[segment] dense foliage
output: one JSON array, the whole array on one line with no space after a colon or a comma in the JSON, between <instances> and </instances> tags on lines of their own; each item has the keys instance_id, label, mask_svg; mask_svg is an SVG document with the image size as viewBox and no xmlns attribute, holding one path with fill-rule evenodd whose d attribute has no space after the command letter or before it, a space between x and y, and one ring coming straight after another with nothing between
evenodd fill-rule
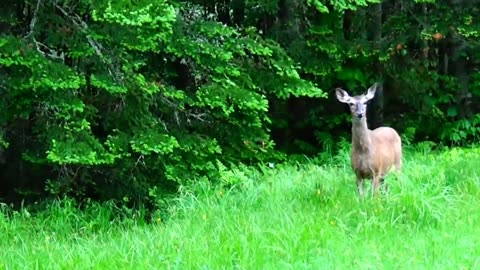
<instances>
[{"instance_id":1,"label":"dense foliage","mask_svg":"<svg viewBox=\"0 0 480 270\"><path fill-rule=\"evenodd\" d=\"M233 163L248 163L281 160L289 153L313 154L335 148L340 137L348 136L348 113L329 94L334 87L341 86L357 93L377 80L385 83L370 110L371 127L386 124L398 129L407 143L422 140L444 143L466 144L480 139L480 114L476 113L480 105L479 40L479 1L398 1L352 0L346 1L322 0L297 1L291 0L249 1L239 0L209 1L174 1L8 0L3 3L0 19L0 142L3 197L45 190L54 194L66 193L97 198L126 198L152 196L170 187L204 177L214 180L221 169Z\"/></svg>"}]
</instances>

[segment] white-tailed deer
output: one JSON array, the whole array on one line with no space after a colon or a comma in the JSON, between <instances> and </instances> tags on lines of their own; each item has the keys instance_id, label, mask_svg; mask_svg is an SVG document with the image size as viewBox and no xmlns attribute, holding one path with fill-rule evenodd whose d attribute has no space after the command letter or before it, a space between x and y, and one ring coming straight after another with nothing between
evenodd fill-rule
<instances>
[{"instance_id":1,"label":"white-tailed deer","mask_svg":"<svg viewBox=\"0 0 480 270\"><path fill-rule=\"evenodd\" d=\"M374 97L377 88L377 84L373 84L365 94L351 97L344 89L336 88L336 97L340 102L348 104L352 115L352 135L351 164L352 168L355 173L358 190L361 197L364 197L364 179L369 178L373 178L372 187L372 192L375 194L380 184L383 184L385 176L393 166L400 173L402 165L402 146L401 139L397 132L392 128L388 127L380 127L373 130L368 129L366 120L367 102Z\"/></svg>"}]
</instances>

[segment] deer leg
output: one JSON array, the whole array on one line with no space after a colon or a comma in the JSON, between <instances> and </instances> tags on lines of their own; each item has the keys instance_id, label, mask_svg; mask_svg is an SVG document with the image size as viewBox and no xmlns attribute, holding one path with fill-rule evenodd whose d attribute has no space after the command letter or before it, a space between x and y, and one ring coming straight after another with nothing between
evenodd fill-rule
<instances>
[{"instance_id":1,"label":"deer leg","mask_svg":"<svg viewBox=\"0 0 480 270\"><path fill-rule=\"evenodd\" d=\"M363 179L361 179L361 178L357 176L356 181L357 186L360 197L363 198L365 194L364 188Z\"/></svg>"},{"instance_id":2,"label":"deer leg","mask_svg":"<svg viewBox=\"0 0 480 270\"><path fill-rule=\"evenodd\" d=\"M401 185L402 183L401 177L402 165L402 159L397 154L395 161L395 172L397 180Z\"/></svg>"},{"instance_id":3,"label":"deer leg","mask_svg":"<svg viewBox=\"0 0 480 270\"><path fill-rule=\"evenodd\" d=\"M401 184L399 185L402 185L402 173L401 169L397 169L395 173L397 181Z\"/></svg>"},{"instance_id":4,"label":"deer leg","mask_svg":"<svg viewBox=\"0 0 480 270\"><path fill-rule=\"evenodd\" d=\"M381 179L380 175L376 174L373 175L372 190L372 194L375 196L377 194L379 185L380 183L380 177Z\"/></svg>"},{"instance_id":5,"label":"deer leg","mask_svg":"<svg viewBox=\"0 0 480 270\"><path fill-rule=\"evenodd\" d=\"M379 180L380 182L381 189L382 187L384 191L387 192L388 192L388 185L385 181L385 177L386 176L382 175Z\"/></svg>"}]
</instances>

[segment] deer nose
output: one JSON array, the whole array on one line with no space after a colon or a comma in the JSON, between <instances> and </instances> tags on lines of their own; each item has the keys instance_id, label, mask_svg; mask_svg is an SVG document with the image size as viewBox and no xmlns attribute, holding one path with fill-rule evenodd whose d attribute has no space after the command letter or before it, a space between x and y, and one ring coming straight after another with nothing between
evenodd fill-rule
<instances>
[{"instance_id":1,"label":"deer nose","mask_svg":"<svg viewBox=\"0 0 480 270\"><path fill-rule=\"evenodd\" d=\"M363 114L357 114L357 116L360 120L363 116Z\"/></svg>"}]
</instances>

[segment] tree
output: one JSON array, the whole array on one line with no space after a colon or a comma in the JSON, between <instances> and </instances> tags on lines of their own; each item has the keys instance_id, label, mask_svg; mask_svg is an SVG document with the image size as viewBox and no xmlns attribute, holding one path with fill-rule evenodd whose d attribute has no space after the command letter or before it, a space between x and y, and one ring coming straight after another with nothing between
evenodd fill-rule
<instances>
[{"instance_id":1,"label":"tree","mask_svg":"<svg viewBox=\"0 0 480 270\"><path fill-rule=\"evenodd\" d=\"M312 83L300 78L292 60L275 41L261 38L254 27L239 28L225 25L219 21L232 22L193 2L139 1L132 3L125 1L69 1L57 2L38 0L12 3L7 7L11 10L22 10L16 18L2 17L4 25L0 43L0 66L5 78L1 87L5 93L2 98L4 136L1 145L16 144L16 149L6 153L13 164L21 163L29 170L38 165L46 172L53 171L47 182L47 189L55 194L62 193L107 197L144 196L156 185L164 186L170 182L181 184L202 176L216 176L218 163L258 161L276 157L272 149L274 145L269 136L268 97L287 98L292 95L324 96L323 92ZM27 181L40 181L45 180L41 178Z\"/></svg>"}]
</instances>

